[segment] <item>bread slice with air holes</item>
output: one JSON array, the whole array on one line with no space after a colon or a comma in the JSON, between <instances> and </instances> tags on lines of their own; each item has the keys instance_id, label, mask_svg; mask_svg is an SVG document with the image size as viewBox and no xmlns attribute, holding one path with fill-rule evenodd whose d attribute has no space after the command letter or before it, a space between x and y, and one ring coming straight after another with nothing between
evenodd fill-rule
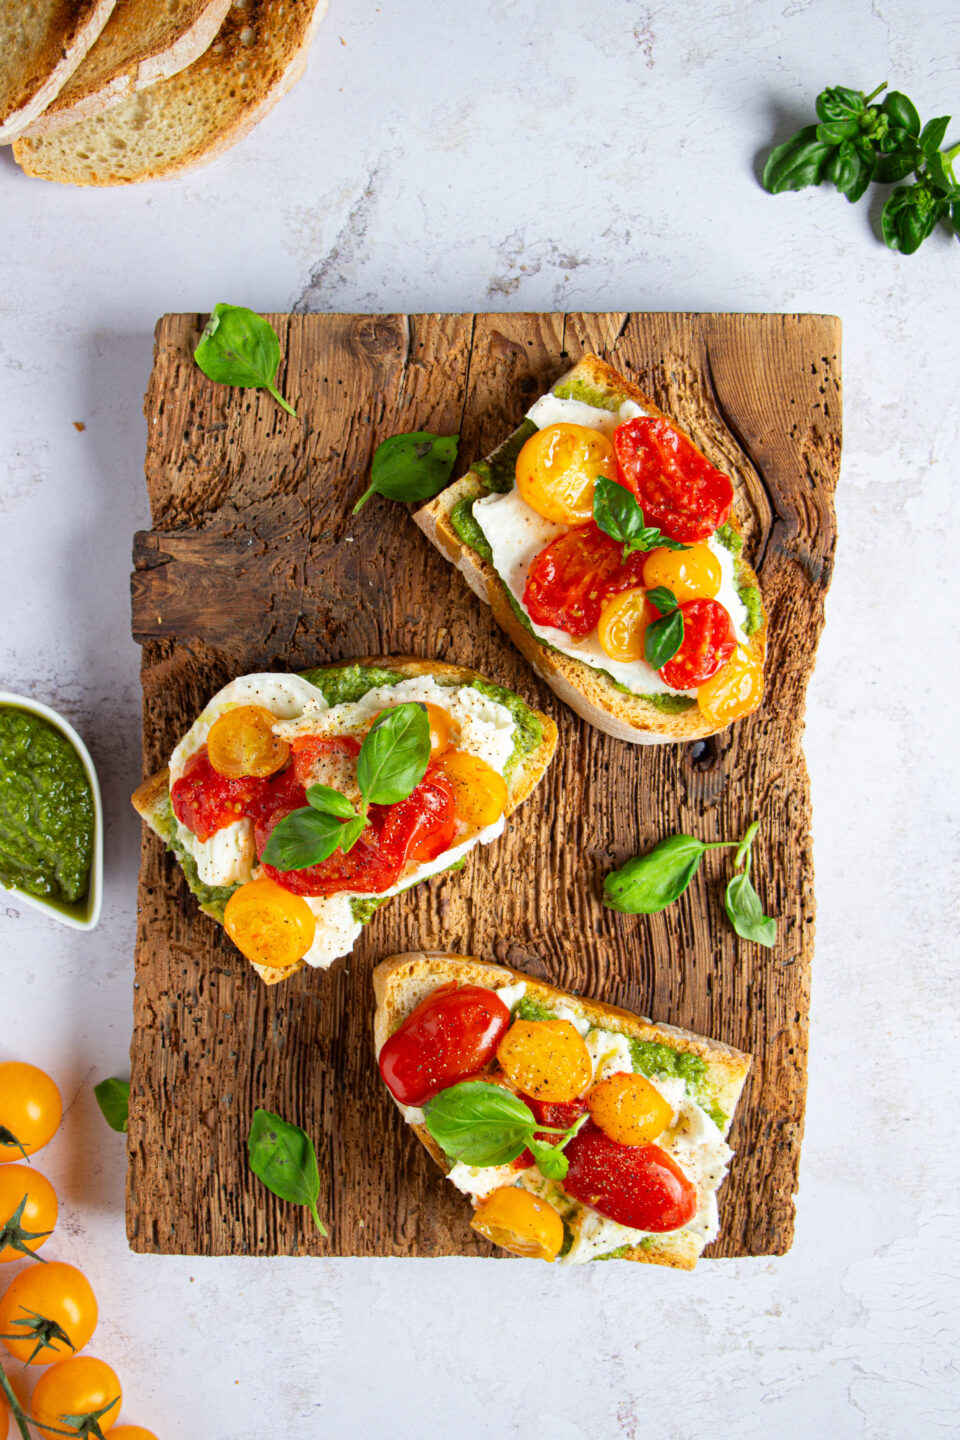
<instances>
[{"instance_id":1,"label":"bread slice with air holes","mask_svg":"<svg viewBox=\"0 0 960 1440\"><path fill-rule=\"evenodd\" d=\"M512 814L542 779L557 747L557 729L551 718L527 705L518 695L493 684L473 669L406 656L378 656L324 666L300 673L298 679L308 679L330 705L358 700L380 686L425 677L434 680L441 689L482 685L488 699L499 697L513 715L513 753L503 773L506 784L506 817ZM165 769L147 778L131 797L135 810L178 859L187 883L203 911L222 925L226 903L243 881L224 885L207 884L200 878L195 851L189 848L172 810L169 770ZM333 955L348 953L361 926L388 897L364 895L353 912L353 934L344 950L334 949ZM274 985L304 968L304 959L283 967L250 962L265 983ZM326 969L334 956L316 962ZM323 926L322 917L317 920L318 936ZM278 677L251 677L270 680ZM338 695L350 698L340 702Z\"/></svg>"},{"instance_id":2,"label":"bread slice with air holes","mask_svg":"<svg viewBox=\"0 0 960 1440\"><path fill-rule=\"evenodd\" d=\"M185 69L138 92L101 114L44 135L19 140L13 156L29 176L80 186L117 186L171 177L213 160L244 137L292 87L303 74L313 37L326 9L327 0L246 0L231 7L217 36L202 55Z\"/></svg>"},{"instance_id":3,"label":"bread slice with air holes","mask_svg":"<svg viewBox=\"0 0 960 1440\"><path fill-rule=\"evenodd\" d=\"M490 549L472 512L472 502L497 491L513 491L515 462L522 445L539 427L528 418L499 448L414 514L415 522L436 547L460 570L469 586L492 610L495 618L537 673L573 711L602 731L626 742L645 744L696 741L726 727L712 722L689 695L631 693L605 670L555 648L534 632L529 617L492 564ZM589 409L616 413L625 402L647 415L677 425L639 387L596 356L588 353L552 387L551 395L564 403L575 402L568 419L590 426ZM760 596L759 579L742 555L743 541L735 498L730 518L713 537L737 595L730 605L742 605L744 631L739 646L761 668L766 650L767 623Z\"/></svg>"},{"instance_id":4,"label":"bread slice with air holes","mask_svg":"<svg viewBox=\"0 0 960 1440\"><path fill-rule=\"evenodd\" d=\"M23 0L0 0L0 144L9 143L24 131L54 99L80 64L102 31L114 7L115 0Z\"/></svg>"},{"instance_id":5,"label":"bread slice with air holes","mask_svg":"<svg viewBox=\"0 0 960 1440\"><path fill-rule=\"evenodd\" d=\"M99 37L62 89L39 117L22 131L28 137L47 135L103 112L132 94L176 74L197 60L213 42L230 8L232 0L168 0L160 6L153 0L119 0Z\"/></svg>"}]
</instances>

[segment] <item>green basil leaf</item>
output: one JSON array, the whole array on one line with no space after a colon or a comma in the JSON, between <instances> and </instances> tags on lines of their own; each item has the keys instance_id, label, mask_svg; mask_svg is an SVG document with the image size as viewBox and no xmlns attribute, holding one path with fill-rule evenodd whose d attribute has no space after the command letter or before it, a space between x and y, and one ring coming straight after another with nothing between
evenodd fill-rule
<instances>
[{"instance_id":1,"label":"green basil leaf","mask_svg":"<svg viewBox=\"0 0 960 1440\"><path fill-rule=\"evenodd\" d=\"M671 660L681 647L684 636L684 622L682 610L674 608L670 613L653 622L647 627L644 638L644 653L646 661L653 669L659 670Z\"/></svg>"},{"instance_id":2,"label":"green basil leaf","mask_svg":"<svg viewBox=\"0 0 960 1440\"><path fill-rule=\"evenodd\" d=\"M864 95L859 91L837 86L828 88L819 94L816 101L816 110L821 121L828 123L834 121L857 120L865 107Z\"/></svg>"},{"instance_id":3,"label":"green basil leaf","mask_svg":"<svg viewBox=\"0 0 960 1440\"><path fill-rule=\"evenodd\" d=\"M366 817L359 815L344 824L341 834L340 845L343 854L347 854L354 846L360 838L366 826Z\"/></svg>"},{"instance_id":4,"label":"green basil leaf","mask_svg":"<svg viewBox=\"0 0 960 1440\"><path fill-rule=\"evenodd\" d=\"M878 183L895 183L904 178L916 168L922 158L914 143L909 144L878 157L874 177Z\"/></svg>"},{"instance_id":5,"label":"green basil leaf","mask_svg":"<svg viewBox=\"0 0 960 1440\"><path fill-rule=\"evenodd\" d=\"M817 126L808 126L774 149L766 162L763 173L763 185L771 193L780 193L820 184L824 176L825 167L831 155L832 147L821 142L817 137Z\"/></svg>"},{"instance_id":6,"label":"green basil leaf","mask_svg":"<svg viewBox=\"0 0 960 1440\"><path fill-rule=\"evenodd\" d=\"M860 183L862 167L860 155L852 144L846 141L833 153L825 171L825 178L832 181L840 192L846 194Z\"/></svg>"},{"instance_id":7,"label":"green basil leaf","mask_svg":"<svg viewBox=\"0 0 960 1440\"><path fill-rule=\"evenodd\" d=\"M670 613L678 608L677 599L673 591L664 586L658 586L651 589L647 592L647 599L660 611L662 616Z\"/></svg>"},{"instance_id":8,"label":"green basil leaf","mask_svg":"<svg viewBox=\"0 0 960 1440\"><path fill-rule=\"evenodd\" d=\"M932 232L940 218L947 213L949 206L945 199L933 196L922 184L897 187L885 203L881 217L881 229L883 237L888 246L905 254L914 253L919 246Z\"/></svg>"},{"instance_id":9,"label":"green basil leaf","mask_svg":"<svg viewBox=\"0 0 960 1440\"><path fill-rule=\"evenodd\" d=\"M126 1133L128 1128L130 1081L110 1077L94 1086L94 1094L100 1109L110 1128L119 1133Z\"/></svg>"},{"instance_id":10,"label":"green basil leaf","mask_svg":"<svg viewBox=\"0 0 960 1440\"><path fill-rule=\"evenodd\" d=\"M818 125L816 131L818 140L825 144L833 146L852 138L858 134L860 129L859 122L855 119L844 121L832 121Z\"/></svg>"},{"instance_id":11,"label":"green basil leaf","mask_svg":"<svg viewBox=\"0 0 960 1440\"><path fill-rule=\"evenodd\" d=\"M956 235L960 238L960 202L956 202L951 206L950 217L952 226Z\"/></svg>"},{"instance_id":12,"label":"green basil leaf","mask_svg":"<svg viewBox=\"0 0 960 1440\"><path fill-rule=\"evenodd\" d=\"M382 712L365 737L357 762L357 778L362 794L370 804L392 805L408 797L424 776L430 756L430 728L425 705L407 702Z\"/></svg>"},{"instance_id":13,"label":"green basil leaf","mask_svg":"<svg viewBox=\"0 0 960 1440\"><path fill-rule=\"evenodd\" d=\"M520 1154L532 1136L536 1123L532 1112L522 1100L504 1087L481 1081L467 1081L449 1087L427 1102L424 1108L426 1128L451 1161L479 1167L507 1164Z\"/></svg>"},{"instance_id":14,"label":"green basil leaf","mask_svg":"<svg viewBox=\"0 0 960 1440\"><path fill-rule=\"evenodd\" d=\"M912 101L902 92L892 91L885 96L881 106L882 110L889 116L892 121L913 136L919 136L921 124L919 115Z\"/></svg>"},{"instance_id":15,"label":"green basil leaf","mask_svg":"<svg viewBox=\"0 0 960 1440\"><path fill-rule=\"evenodd\" d=\"M541 1173L547 1179L562 1180L566 1177L568 1170L568 1160L562 1149L557 1146L538 1141L532 1135L527 1143Z\"/></svg>"},{"instance_id":16,"label":"green basil leaf","mask_svg":"<svg viewBox=\"0 0 960 1440\"><path fill-rule=\"evenodd\" d=\"M319 1195L319 1176L316 1152L312 1141L303 1129L286 1121L278 1115L261 1108L256 1108L248 1137L248 1155L251 1168L272 1193L291 1203L308 1206L322 1235L328 1234L317 1213L316 1204Z\"/></svg>"},{"instance_id":17,"label":"green basil leaf","mask_svg":"<svg viewBox=\"0 0 960 1440\"><path fill-rule=\"evenodd\" d=\"M260 858L282 872L305 869L328 859L342 842L344 827L343 822L335 817L305 806L290 813L276 824L271 832Z\"/></svg>"},{"instance_id":18,"label":"green basil leaf","mask_svg":"<svg viewBox=\"0 0 960 1440\"><path fill-rule=\"evenodd\" d=\"M318 783L307 787L306 798L310 807L318 811L347 820L353 819L356 815L355 807L351 803L342 793L331 787Z\"/></svg>"},{"instance_id":19,"label":"green basil leaf","mask_svg":"<svg viewBox=\"0 0 960 1440\"><path fill-rule=\"evenodd\" d=\"M925 179L934 190L950 200L960 199L960 190L949 161L945 159L944 155L938 152L928 158L926 166Z\"/></svg>"},{"instance_id":20,"label":"green basil leaf","mask_svg":"<svg viewBox=\"0 0 960 1440\"><path fill-rule=\"evenodd\" d=\"M849 203L854 203L862 197L874 176L878 158L875 152L867 148L862 149L858 147L857 152L859 163L857 175L846 188L837 187L846 197Z\"/></svg>"},{"instance_id":21,"label":"green basil leaf","mask_svg":"<svg viewBox=\"0 0 960 1440\"><path fill-rule=\"evenodd\" d=\"M750 879L748 867L733 876L726 887L725 898L726 912L737 934L744 938L771 948L776 942L777 925L775 920L764 915L760 901Z\"/></svg>"},{"instance_id":22,"label":"green basil leaf","mask_svg":"<svg viewBox=\"0 0 960 1440\"><path fill-rule=\"evenodd\" d=\"M610 908L624 913L639 914L656 914L678 898L687 887L698 869L707 846L693 836L680 834L661 840L651 851L630 860L623 866L606 877L604 884L604 903Z\"/></svg>"},{"instance_id":23,"label":"green basil leaf","mask_svg":"<svg viewBox=\"0 0 960 1440\"><path fill-rule=\"evenodd\" d=\"M371 483L352 510L355 515L375 493L394 500L409 502L430 499L445 487L451 475L457 454L459 435L440 437L427 432L412 432L387 438L376 450L371 470Z\"/></svg>"},{"instance_id":24,"label":"green basil leaf","mask_svg":"<svg viewBox=\"0 0 960 1440\"><path fill-rule=\"evenodd\" d=\"M601 530L616 541L623 543L639 535L646 528L641 508L634 494L625 487L601 475L597 480L594 493L593 512L595 522Z\"/></svg>"},{"instance_id":25,"label":"green basil leaf","mask_svg":"<svg viewBox=\"0 0 960 1440\"><path fill-rule=\"evenodd\" d=\"M942 116L931 120L924 126L919 136L918 144L923 153L928 157L939 151L943 143L951 116Z\"/></svg>"},{"instance_id":26,"label":"green basil leaf","mask_svg":"<svg viewBox=\"0 0 960 1440\"><path fill-rule=\"evenodd\" d=\"M280 345L278 336L269 322L252 310L242 307L218 303L212 313L194 353L195 362L207 377L219 383L248 388L265 388L291 416L297 414L275 387L275 378L280 362Z\"/></svg>"}]
</instances>

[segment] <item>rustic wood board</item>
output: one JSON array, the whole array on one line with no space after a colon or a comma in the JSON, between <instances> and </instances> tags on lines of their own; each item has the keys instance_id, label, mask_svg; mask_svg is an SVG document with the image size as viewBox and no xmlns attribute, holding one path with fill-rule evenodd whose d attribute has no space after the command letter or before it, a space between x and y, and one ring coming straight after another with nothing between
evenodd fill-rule
<instances>
[{"instance_id":1,"label":"rustic wood board","mask_svg":"<svg viewBox=\"0 0 960 1440\"><path fill-rule=\"evenodd\" d=\"M491 850L473 853L464 872L427 883L378 912L349 959L267 989L191 899L176 865L150 833L142 841L126 1219L133 1249L171 1253L404 1255L493 1254L467 1227L468 1209L403 1124L380 1084L372 1053L371 967L388 954L422 947L472 953L735 1044L756 1057L731 1138L738 1155L721 1195L722 1232L713 1255L780 1254L790 1246L804 1101L809 979L814 923L808 780L799 742L835 545L833 498L840 456L840 324L832 316L619 314L274 316L285 358L279 382L301 417L292 421L265 394L210 385L190 361L204 316L171 314L160 321L146 408L149 431L146 467L154 530L136 536L132 626L142 648L144 774L157 770L210 695L236 673L406 652L474 666L556 716L561 745L545 781ZM378 498L352 518L377 443L400 430L460 431L463 467L491 449L518 422L533 399L588 348L631 375L735 478L771 621L766 700L760 712L718 738L688 747L631 748L590 729L539 683L481 605L400 508ZM740 836L754 816L763 822L756 869L759 894L781 925L773 952L737 940L722 914L724 858L712 854L683 899L659 917L619 917L599 904L605 871L674 830L716 839ZM329 1243L312 1237L300 1211L273 1200L246 1170L245 1139L252 1110L261 1103L302 1124L317 1139Z\"/></svg>"}]
</instances>

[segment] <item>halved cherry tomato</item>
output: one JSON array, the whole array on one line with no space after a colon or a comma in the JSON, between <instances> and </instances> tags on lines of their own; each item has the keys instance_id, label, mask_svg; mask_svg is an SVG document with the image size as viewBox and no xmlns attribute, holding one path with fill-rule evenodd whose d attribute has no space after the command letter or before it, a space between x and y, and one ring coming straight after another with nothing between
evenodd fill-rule
<instances>
[{"instance_id":1,"label":"halved cherry tomato","mask_svg":"<svg viewBox=\"0 0 960 1440\"><path fill-rule=\"evenodd\" d=\"M602 476L612 480L615 475L615 458L613 446L602 433L591 428L573 424L560 423L548 426L531 436L520 451L516 464L516 484L521 497L539 514L550 521L575 526L586 524L593 519L593 499L597 477Z\"/></svg>"},{"instance_id":2,"label":"halved cherry tomato","mask_svg":"<svg viewBox=\"0 0 960 1440\"><path fill-rule=\"evenodd\" d=\"M575 637L586 635L597 625L603 603L608 596L642 583L642 555L636 552L630 555L625 565L621 561L623 547L592 523L562 535L545 547L534 560L529 570L522 602L535 624L558 628Z\"/></svg>"},{"instance_id":3,"label":"halved cherry tomato","mask_svg":"<svg viewBox=\"0 0 960 1440\"><path fill-rule=\"evenodd\" d=\"M594 1122L607 1136L622 1145L638 1146L656 1138L669 1126L673 1118L673 1109L651 1082L641 1074L623 1072L612 1075L593 1087L587 1099L587 1107Z\"/></svg>"},{"instance_id":4,"label":"halved cherry tomato","mask_svg":"<svg viewBox=\"0 0 960 1440\"><path fill-rule=\"evenodd\" d=\"M645 589L637 587L625 590L607 599L601 611L597 627L598 641L605 654L614 660L625 663L643 659L646 628L659 612L647 601Z\"/></svg>"},{"instance_id":5,"label":"halved cherry tomato","mask_svg":"<svg viewBox=\"0 0 960 1440\"><path fill-rule=\"evenodd\" d=\"M739 646L729 662L698 689L697 704L706 719L717 726L724 726L754 710L760 702L763 692L763 665L746 649Z\"/></svg>"},{"instance_id":6,"label":"halved cherry tomato","mask_svg":"<svg viewBox=\"0 0 960 1440\"><path fill-rule=\"evenodd\" d=\"M124 1424L113 1428L111 1435L111 1440L158 1440L157 1436L143 1427L135 1425Z\"/></svg>"},{"instance_id":7,"label":"halved cherry tomato","mask_svg":"<svg viewBox=\"0 0 960 1440\"><path fill-rule=\"evenodd\" d=\"M522 1093L520 1098L529 1106L539 1124L561 1130L569 1130L587 1107L587 1100L584 1095L568 1102L547 1102ZM534 1155L526 1147L512 1163L512 1167L518 1170L526 1168L535 1164ZM536 1131L533 1138L549 1144L555 1144L559 1137L554 1133Z\"/></svg>"},{"instance_id":8,"label":"halved cherry tomato","mask_svg":"<svg viewBox=\"0 0 960 1440\"><path fill-rule=\"evenodd\" d=\"M589 1121L565 1147L569 1168L563 1183L569 1194L611 1220L628 1227L658 1233L675 1230L690 1222L697 1210L697 1189L666 1151L654 1144L632 1146L620 1145Z\"/></svg>"},{"instance_id":9,"label":"halved cherry tomato","mask_svg":"<svg viewBox=\"0 0 960 1440\"><path fill-rule=\"evenodd\" d=\"M93 1335L98 1320L98 1307L92 1288L84 1275L74 1266L59 1262L34 1265L17 1275L0 1299L0 1336L7 1351L18 1360L38 1365L47 1365L83 1348Z\"/></svg>"},{"instance_id":10,"label":"halved cherry tomato","mask_svg":"<svg viewBox=\"0 0 960 1440\"><path fill-rule=\"evenodd\" d=\"M545 1200L520 1187L510 1186L496 1189L479 1204L470 1223L472 1228L492 1242L519 1256L553 1262L562 1247L564 1237L563 1222L557 1210Z\"/></svg>"},{"instance_id":11,"label":"halved cherry tomato","mask_svg":"<svg viewBox=\"0 0 960 1440\"><path fill-rule=\"evenodd\" d=\"M379 894L391 888L399 880L403 867L403 859L387 853L379 846L378 825L382 825L382 812L375 815L371 809L370 822L355 845L345 854L339 849L319 864L299 870L280 871L262 859L263 850L273 828L285 813L277 810L267 821L258 822L255 833L257 849L263 872L283 889L298 895L323 896L346 892L361 894Z\"/></svg>"},{"instance_id":12,"label":"halved cherry tomato","mask_svg":"<svg viewBox=\"0 0 960 1440\"><path fill-rule=\"evenodd\" d=\"M556 1102L570 1102L584 1091L592 1078L592 1060L583 1039L570 1021L559 1019L542 1021L516 1020L498 1046L497 1059L504 1072L520 1091L537 1099Z\"/></svg>"},{"instance_id":13,"label":"halved cherry tomato","mask_svg":"<svg viewBox=\"0 0 960 1440\"><path fill-rule=\"evenodd\" d=\"M450 847L457 833L457 811L454 785L439 762L430 767L423 779L407 799L388 807L382 807L382 824L379 830L379 846L384 853L396 856L402 865L411 862L421 863L434 859Z\"/></svg>"},{"instance_id":14,"label":"halved cherry tomato","mask_svg":"<svg viewBox=\"0 0 960 1440\"><path fill-rule=\"evenodd\" d=\"M716 599L691 600L680 606L684 622L684 637L679 649L671 660L664 665L659 672L666 684L677 690L697 688L711 678L729 662L736 648L736 638L729 612Z\"/></svg>"},{"instance_id":15,"label":"halved cherry tomato","mask_svg":"<svg viewBox=\"0 0 960 1440\"><path fill-rule=\"evenodd\" d=\"M207 748L211 766L221 776L233 779L249 776L264 778L281 770L288 763L290 746L272 733L276 718L265 706L241 705L226 711L213 723L207 738Z\"/></svg>"},{"instance_id":16,"label":"halved cherry tomato","mask_svg":"<svg viewBox=\"0 0 960 1440\"><path fill-rule=\"evenodd\" d=\"M121 1407L122 1390L115 1372L103 1361L92 1357L76 1356L53 1365L43 1373L35 1386L31 1400L31 1410L36 1424L47 1434L67 1430L64 1416L88 1416L107 1411L98 1420L99 1428L104 1434L112 1429Z\"/></svg>"},{"instance_id":17,"label":"halved cherry tomato","mask_svg":"<svg viewBox=\"0 0 960 1440\"><path fill-rule=\"evenodd\" d=\"M313 943L316 927L316 919L305 900L277 883L267 875L261 875L241 886L231 895L225 907L223 923L228 935L243 955L254 963L282 969L291 966L305 955Z\"/></svg>"},{"instance_id":18,"label":"halved cherry tomato","mask_svg":"<svg viewBox=\"0 0 960 1440\"><path fill-rule=\"evenodd\" d=\"M18 1161L40 1149L52 1139L62 1119L62 1100L56 1084L46 1073L37 1067L23 1062L0 1062L0 1164Z\"/></svg>"},{"instance_id":19,"label":"halved cherry tomato","mask_svg":"<svg viewBox=\"0 0 960 1440\"><path fill-rule=\"evenodd\" d=\"M324 783L339 789L344 780L355 777L356 760L361 748L360 742L351 736L327 736L305 735L292 739L291 746L293 759L292 770L297 782L304 787L314 783Z\"/></svg>"},{"instance_id":20,"label":"halved cherry tomato","mask_svg":"<svg viewBox=\"0 0 960 1440\"><path fill-rule=\"evenodd\" d=\"M685 542L695 542L707 539L728 517L733 499L733 486L729 478L709 463L692 444L664 419L637 417L618 427L614 439L620 483L636 495L647 524L657 526L670 538Z\"/></svg>"},{"instance_id":21,"label":"halved cherry tomato","mask_svg":"<svg viewBox=\"0 0 960 1440\"><path fill-rule=\"evenodd\" d=\"M507 803L507 786L501 775L482 759L465 751L453 750L444 755L438 763L438 768L450 783L457 817L470 828L482 829L495 823L504 813Z\"/></svg>"},{"instance_id":22,"label":"halved cherry tomato","mask_svg":"<svg viewBox=\"0 0 960 1440\"><path fill-rule=\"evenodd\" d=\"M0 1264L23 1258L24 1249L34 1253L46 1243L47 1233L55 1228L58 1215L58 1201L53 1187L48 1180L30 1165L4 1165L0 1170L0 1236L22 1203L24 1207L17 1227L40 1238L23 1241L23 1249L8 1243L0 1249Z\"/></svg>"},{"instance_id":23,"label":"halved cherry tomato","mask_svg":"<svg viewBox=\"0 0 960 1440\"><path fill-rule=\"evenodd\" d=\"M441 1090L481 1072L494 1058L499 1042L510 1027L510 1012L502 1000L493 992L482 987L467 985L458 988L452 983L439 988L417 1006L380 1049L379 1064L381 1075L394 1097L404 1105L420 1106Z\"/></svg>"},{"instance_id":24,"label":"halved cherry tomato","mask_svg":"<svg viewBox=\"0 0 960 1440\"><path fill-rule=\"evenodd\" d=\"M671 590L679 603L698 598L713 598L718 593L722 579L721 563L707 544L694 544L682 552L659 547L649 553L643 565L643 583L648 588L663 586Z\"/></svg>"},{"instance_id":25,"label":"halved cherry tomato","mask_svg":"<svg viewBox=\"0 0 960 1440\"><path fill-rule=\"evenodd\" d=\"M201 841L206 841L217 831L243 818L248 806L265 782L252 777L230 779L217 773L210 762L206 746L202 746L186 762L182 775L171 787L171 801L175 816Z\"/></svg>"},{"instance_id":26,"label":"halved cherry tomato","mask_svg":"<svg viewBox=\"0 0 960 1440\"><path fill-rule=\"evenodd\" d=\"M450 713L441 707L429 702L416 702L421 704L427 714L430 732L431 757L435 758L450 750L459 735L459 728ZM371 726L382 713L396 706L387 706L373 717Z\"/></svg>"}]
</instances>

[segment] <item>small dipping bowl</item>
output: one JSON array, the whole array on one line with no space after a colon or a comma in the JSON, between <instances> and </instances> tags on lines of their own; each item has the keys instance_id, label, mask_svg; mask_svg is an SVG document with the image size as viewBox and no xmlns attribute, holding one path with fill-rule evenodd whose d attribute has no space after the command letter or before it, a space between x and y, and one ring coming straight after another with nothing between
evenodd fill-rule
<instances>
[{"instance_id":1,"label":"small dipping bowl","mask_svg":"<svg viewBox=\"0 0 960 1440\"><path fill-rule=\"evenodd\" d=\"M19 888L0 885L0 894L10 895L16 902L24 904L73 929L84 931L92 930L98 923L102 904L103 822L100 788L94 764L85 744L74 728L54 709L32 698L0 690L0 707L14 708L40 717L61 733L70 743L80 758L91 788L94 814L93 848L87 895L72 903L32 895Z\"/></svg>"}]
</instances>

